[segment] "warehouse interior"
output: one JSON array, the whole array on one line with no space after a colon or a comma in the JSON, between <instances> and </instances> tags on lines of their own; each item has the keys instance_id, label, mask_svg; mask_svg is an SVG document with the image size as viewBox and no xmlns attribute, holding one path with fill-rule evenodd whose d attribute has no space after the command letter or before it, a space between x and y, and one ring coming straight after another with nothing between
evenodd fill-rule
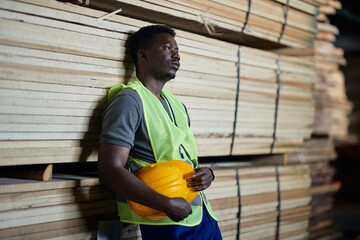
<instances>
[{"instance_id":1,"label":"warehouse interior","mask_svg":"<svg viewBox=\"0 0 360 240\"><path fill-rule=\"evenodd\" d=\"M360 74L358 67L360 58L359 40L360 34L359 30L360 22L360 5L353 1L341 1L343 8L338 10L336 14L329 17L330 21L338 28L340 33L337 37L335 44L339 48L344 49L346 64L340 68L344 72L345 80L346 92L349 99L353 104L352 112L349 115L350 122L349 129L349 133L359 138L359 128L360 124L359 117L359 84L357 80ZM337 171L337 176L336 178L340 180L342 185L335 197L335 216L337 226L344 232L344 239L355 239L360 230L360 226L358 223L360 220L359 177L355 170L359 168L359 151L358 142L348 144L344 143L337 146L338 157L333 164Z\"/></svg>"},{"instance_id":2,"label":"warehouse interior","mask_svg":"<svg viewBox=\"0 0 360 240\"><path fill-rule=\"evenodd\" d=\"M102 110L106 107L108 88L119 83L126 83L135 77L134 65L127 48L128 37L140 28L152 24L164 24L175 29L181 57L181 68L174 79L165 86L186 105L197 144L200 165L212 168L216 177L210 188L205 193L218 219L223 239L269 240L274 239L360 240L360 111L360 3L352 0L184 0L138 1L116 0L1 0L0 37L0 239L90 239L109 240L114 239L141 240L138 224L122 224L118 218L115 194L98 182L97 163Z\"/></svg>"}]
</instances>

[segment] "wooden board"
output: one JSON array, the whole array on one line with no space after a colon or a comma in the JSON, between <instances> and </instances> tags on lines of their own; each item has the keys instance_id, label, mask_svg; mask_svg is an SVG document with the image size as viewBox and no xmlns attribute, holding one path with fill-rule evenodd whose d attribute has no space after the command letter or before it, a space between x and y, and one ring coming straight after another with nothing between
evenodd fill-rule
<instances>
[{"instance_id":1,"label":"wooden board","mask_svg":"<svg viewBox=\"0 0 360 240\"><path fill-rule=\"evenodd\" d=\"M62 162L95 161L97 157L97 144L86 147L50 147L46 143L55 142L96 142L100 132L100 116L106 104L107 90L115 84L125 82L134 77L133 65L125 47L125 43L131 31L148 24L140 21L121 16L112 16L100 23L97 19L107 13L53 1L34 1L30 0L16 1L2 0L0 26L3 30L0 36L0 123L0 140L2 144L32 141L43 147L19 148L1 151L1 166L29 164L48 164ZM183 31L177 30L177 40L179 44L182 66L175 80L167 84L167 88L180 98L188 108L192 124L192 128L199 147L198 152L200 156L259 154L290 152L299 149L304 139L309 137L314 116L314 109L311 91L313 78L315 74L311 61L279 55L264 51L237 45ZM236 86L239 78L239 92ZM241 72L238 76L237 66ZM236 95L239 100L235 103Z\"/></svg>"},{"instance_id":2,"label":"wooden board","mask_svg":"<svg viewBox=\"0 0 360 240\"><path fill-rule=\"evenodd\" d=\"M207 0L197 1L188 0L176 1L158 1L155 3L148 1L132 1L124 0L122 1L92 1L89 7L105 10L111 12L116 10L122 8L122 15L153 22L159 22L166 23L171 26L188 31L194 32L220 39L259 48L269 48L279 47L278 43L294 47L299 47L310 46L316 30L316 22L315 17L317 10L317 6L301 1L291 1L285 18L286 1L252 1L250 7L248 1L211 1ZM283 26L285 24L283 36L281 33Z\"/></svg>"}]
</instances>

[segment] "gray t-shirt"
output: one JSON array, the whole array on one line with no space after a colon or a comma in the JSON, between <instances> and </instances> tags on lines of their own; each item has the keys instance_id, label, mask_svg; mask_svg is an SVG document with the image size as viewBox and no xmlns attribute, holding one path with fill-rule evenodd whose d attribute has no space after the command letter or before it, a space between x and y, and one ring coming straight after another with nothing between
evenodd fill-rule
<instances>
[{"instance_id":1,"label":"gray t-shirt","mask_svg":"<svg viewBox=\"0 0 360 240\"><path fill-rule=\"evenodd\" d=\"M144 117L143 106L140 96L133 90L129 88L127 88L117 94L106 106L102 116L102 129L100 137L100 143L107 143L125 147L130 149L130 156L153 164L155 161L148 134ZM170 117L170 112L166 100L160 100L160 101Z\"/></svg>"}]
</instances>

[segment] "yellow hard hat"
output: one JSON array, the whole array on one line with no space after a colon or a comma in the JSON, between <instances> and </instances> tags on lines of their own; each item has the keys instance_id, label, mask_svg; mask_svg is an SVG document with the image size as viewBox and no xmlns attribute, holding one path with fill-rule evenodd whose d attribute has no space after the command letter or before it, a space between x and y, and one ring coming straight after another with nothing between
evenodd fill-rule
<instances>
[{"instance_id":1,"label":"yellow hard hat","mask_svg":"<svg viewBox=\"0 0 360 240\"><path fill-rule=\"evenodd\" d=\"M186 179L191 177L195 172L191 165L184 161L178 160L174 160L170 161L162 162L147 165L134 174L148 186L155 191L161 194L171 198L177 197L181 197L190 202L196 198L197 192L193 191L187 185ZM132 201L128 201L128 204L133 211L140 216L149 219L158 219L166 217L166 214L157 210L150 208Z\"/></svg>"}]
</instances>

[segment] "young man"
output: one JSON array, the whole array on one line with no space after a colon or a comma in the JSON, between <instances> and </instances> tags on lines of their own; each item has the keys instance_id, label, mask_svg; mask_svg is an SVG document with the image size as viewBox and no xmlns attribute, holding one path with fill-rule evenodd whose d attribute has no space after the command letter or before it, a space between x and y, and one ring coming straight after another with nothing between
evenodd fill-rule
<instances>
[{"instance_id":1,"label":"young man","mask_svg":"<svg viewBox=\"0 0 360 240\"><path fill-rule=\"evenodd\" d=\"M143 239L180 239L214 240L222 239L216 219L206 198L202 191L209 187L214 178L212 171L208 168L198 168L197 155L195 140L189 126L189 120L185 106L169 92L163 88L166 82L174 78L180 66L180 59L174 31L168 27L157 25L152 25L141 29L132 36L130 42L130 50L135 63L137 79L126 85L118 85L112 88L109 93L110 100L103 114L98 167L100 181L114 191L120 197L118 202L120 221L140 224ZM197 196L190 204L183 198L169 198L154 191L133 175L137 170L151 163L175 160L187 161L197 171L188 181L188 186L198 192ZM155 220L146 219L135 214L126 203L127 199L166 213L167 217Z\"/></svg>"}]
</instances>

